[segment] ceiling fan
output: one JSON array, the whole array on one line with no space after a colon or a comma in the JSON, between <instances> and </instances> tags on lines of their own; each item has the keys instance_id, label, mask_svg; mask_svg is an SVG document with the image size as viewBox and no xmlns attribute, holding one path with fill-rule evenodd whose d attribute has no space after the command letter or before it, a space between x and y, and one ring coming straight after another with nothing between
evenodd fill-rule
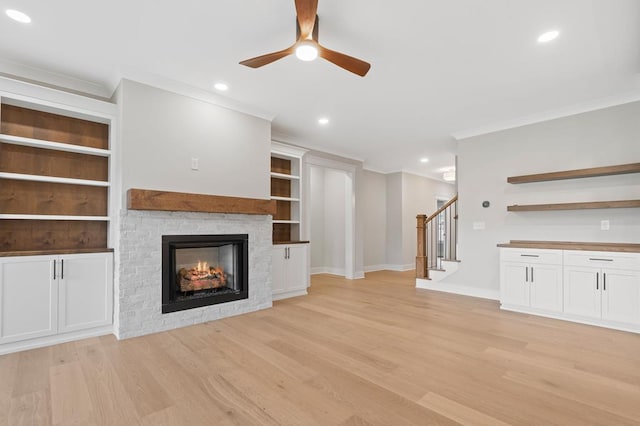
<instances>
[{"instance_id":1,"label":"ceiling fan","mask_svg":"<svg viewBox=\"0 0 640 426\"><path fill-rule=\"evenodd\" d=\"M295 0L297 16L297 34L296 41L293 45L286 49L242 61L240 64L253 68L258 68L271 63L295 53L298 58L305 61L315 60L318 56L346 70L363 77L367 74L371 66L370 64L358 59L326 48L318 43L318 19L317 12L318 0Z\"/></svg>"}]
</instances>

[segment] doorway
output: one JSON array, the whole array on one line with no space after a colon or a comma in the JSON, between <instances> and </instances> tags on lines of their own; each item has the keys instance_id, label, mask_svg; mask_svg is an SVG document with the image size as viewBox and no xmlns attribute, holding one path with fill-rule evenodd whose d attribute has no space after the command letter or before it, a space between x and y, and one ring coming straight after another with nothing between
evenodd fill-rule
<instances>
[{"instance_id":1,"label":"doorway","mask_svg":"<svg viewBox=\"0 0 640 426\"><path fill-rule=\"evenodd\" d=\"M325 273L342 276L348 279L355 279L354 232L354 188L353 183L354 173L349 165L317 157L305 157L306 167L308 201L306 214L308 227L307 232L310 242L310 262L312 274Z\"/></svg>"}]
</instances>

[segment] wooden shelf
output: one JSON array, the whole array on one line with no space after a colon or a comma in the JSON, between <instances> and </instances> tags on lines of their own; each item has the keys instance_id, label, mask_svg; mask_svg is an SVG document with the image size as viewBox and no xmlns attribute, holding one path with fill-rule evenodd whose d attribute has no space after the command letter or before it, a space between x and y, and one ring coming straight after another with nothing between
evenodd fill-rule
<instances>
[{"instance_id":1,"label":"wooden shelf","mask_svg":"<svg viewBox=\"0 0 640 426\"><path fill-rule=\"evenodd\" d=\"M290 175L281 173L271 172L270 175L273 178L285 179L290 180L298 180L301 178L298 176L294 175Z\"/></svg>"},{"instance_id":2,"label":"wooden shelf","mask_svg":"<svg viewBox=\"0 0 640 426\"><path fill-rule=\"evenodd\" d=\"M38 175L24 174L0 172L0 179L6 179L19 180L43 182L56 183L69 184L93 186L105 187L109 187L111 183L104 181L88 180L82 179L66 178L50 176Z\"/></svg>"},{"instance_id":3,"label":"wooden shelf","mask_svg":"<svg viewBox=\"0 0 640 426\"><path fill-rule=\"evenodd\" d=\"M273 196L269 197L273 200L280 201L287 201L294 202L298 202L301 200L298 198L284 197L278 196Z\"/></svg>"},{"instance_id":4,"label":"wooden shelf","mask_svg":"<svg viewBox=\"0 0 640 426\"><path fill-rule=\"evenodd\" d=\"M107 157L112 154L109 150L83 146L50 141L23 137L4 134L0 134L0 142L16 145L26 146L61 151Z\"/></svg>"},{"instance_id":5,"label":"wooden shelf","mask_svg":"<svg viewBox=\"0 0 640 426\"><path fill-rule=\"evenodd\" d=\"M623 200L621 201L611 201L589 202L566 203L552 204L524 205L511 205L507 207L507 211L512 212L537 211L577 210L588 209L630 208L636 208L640 207L640 200Z\"/></svg>"},{"instance_id":6,"label":"wooden shelf","mask_svg":"<svg viewBox=\"0 0 640 426\"><path fill-rule=\"evenodd\" d=\"M509 177L506 182L513 184L517 184L539 182L559 180L573 179L595 177L636 173L640 173L640 163L634 163L630 164L619 165L562 171Z\"/></svg>"},{"instance_id":7,"label":"wooden shelf","mask_svg":"<svg viewBox=\"0 0 640 426\"><path fill-rule=\"evenodd\" d=\"M110 221L110 216L87 216L65 215L47 215L25 214L0 214L0 219L19 220L53 220L76 221Z\"/></svg>"}]
</instances>

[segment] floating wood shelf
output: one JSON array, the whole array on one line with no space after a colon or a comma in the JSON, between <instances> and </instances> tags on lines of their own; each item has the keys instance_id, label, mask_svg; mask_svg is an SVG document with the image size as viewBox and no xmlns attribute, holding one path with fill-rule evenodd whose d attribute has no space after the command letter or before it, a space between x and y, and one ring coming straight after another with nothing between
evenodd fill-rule
<instances>
[{"instance_id":1,"label":"floating wood shelf","mask_svg":"<svg viewBox=\"0 0 640 426\"><path fill-rule=\"evenodd\" d=\"M621 201L611 201L589 202L566 203L552 204L522 205L511 205L506 208L510 212L539 211L573 210L590 209L626 208L636 208L640 207L640 200L625 200Z\"/></svg>"},{"instance_id":2,"label":"floating wood shelf","mask_svg":"<svg viewBox=\"0 0 640 426\"><path fill-rule=\"evenodd\" d=\"M573 179L605 176L636 173L640 173L640 163L628 164L600 167L562 171L528 175L514 176L506 178L508 183L515 184L539 182L559 180Z\"/></svg>"}]
</instances>

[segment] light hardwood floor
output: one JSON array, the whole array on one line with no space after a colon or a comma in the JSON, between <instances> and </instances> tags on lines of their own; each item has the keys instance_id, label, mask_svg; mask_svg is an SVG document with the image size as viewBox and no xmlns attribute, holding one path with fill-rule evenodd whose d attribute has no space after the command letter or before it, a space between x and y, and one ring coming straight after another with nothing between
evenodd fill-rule
<instances>
[{"instance_id":1,"label":"light hardwood floor","mask_svg":"<svg viewBox=\"0 0 640 426\"><path fill-rule=\"evenodd\" d=\"M273 309L120 342L111 337L90 339L0 357L0 425L44 424L103 425L360 425L447 424L492 425L510 424L537 425L615 425L640 424L640 335L500 311L497 302L414 289L413 273L380 272L367 274L366 280L350 281L326 275L314 277L310 295L275 303Z\"/></svg>"}]
</instances>

